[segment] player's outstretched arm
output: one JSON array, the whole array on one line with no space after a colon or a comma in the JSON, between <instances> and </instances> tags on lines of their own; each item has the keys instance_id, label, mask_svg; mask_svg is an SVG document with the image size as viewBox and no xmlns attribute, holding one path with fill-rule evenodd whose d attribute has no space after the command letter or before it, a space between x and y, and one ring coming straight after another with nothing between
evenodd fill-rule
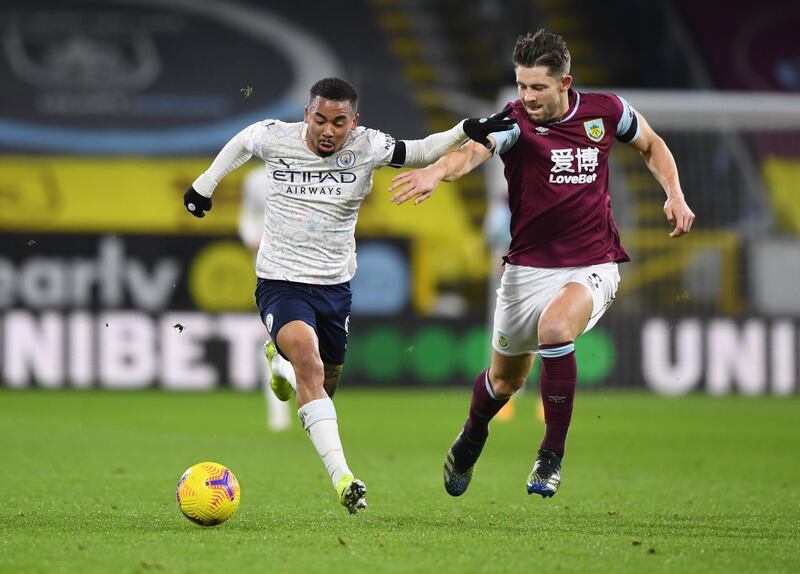
<instances>
[{"instance_id":1,"label":"player's outstretched arm","mask_svg":"<svg viewBox=\"0 0 800 574\"><path fill-rule=\"evenodd\" d=\"M443 180L452 181L466 174L491 157L491 151L481 144L470 141L457 150L449 153L428 167L399 174L393 178L389 191L392 195L391 201L399 205L413 198L416 205L430 198L436 186Z\"/></svg>"},{"instance_id":2,"label":"player's outstretched arm","mask_svg":"<svg viewBox=\"0 0 800 574\"><path fill-rule=\"evenodd\" d=\"M673 155L661 137L657 135L641 114L637 112L640 132L640 136L634 141L629 144L641 152L647 167L665 191L667 198L663 209L668 222L676 228L669 235L675 239L689 233L696 217L685 200L680 184L677 168Z\"/></svg>"},{"instance_id":3,"label":"player's outstretched arm","mask_svg":"<svg viewBox=\"0 0 800 574\"><path fill-rule=\"evenodd\" d=\"M201 218L205 216L205 212L211 210L212 204L211 195L222 178L248 161L253 155L249 149L250 131L253 125L240 132L226 144L214 160L209 168L194 181L184 194L184 204L188 211L196 217Z\"/></svg>"},{"instance_id":4,"label":"player's outstretched arm","mask_svg":"<svg viewBox=\"0 0 800 574\"><path fill-rule=\"evenodd\" d=\"M489 139L490 134L501 132L513 129L516 123L516 119L507 117L514 110L510 107L489 117L475 118L467 118L446 132L432 134L421 140L403 140L403 158L402 163L393 163L394 167L425 167L440 159L447 153L455 150L464 143L467 138L477 142L491 150L494 146L494 140Z\"/></svg>"},{"instance_id":5,"label":"player's outstretched arm","mask_svg":"<svg viewBox=\"0 0 800 574\"><path fill-rule=\"evenodd\" d=\"M475 141L490 150L494 148L495 143L494 138L489 139L489 134L512 130L517 122L517 119L508 117L513 111L511 105L500 112L484 118L470 118L464 121L464 131L471 140Z\"/></svg>"}]
</instances>

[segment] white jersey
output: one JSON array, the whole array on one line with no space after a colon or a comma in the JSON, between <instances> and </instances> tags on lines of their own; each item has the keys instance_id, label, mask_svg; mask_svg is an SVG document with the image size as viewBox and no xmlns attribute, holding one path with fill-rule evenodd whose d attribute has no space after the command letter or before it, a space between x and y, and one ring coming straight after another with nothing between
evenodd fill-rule
<instances>
[{"instance_id":1,"label":"white jersey","mask_svg":"<svg viewBox=\"0 0 800 574\"><path fill-rule=\"evenodd\" d=\"M356 127L340 151L328 157L320 157L309 149L306 142L306 124L266 120L249 126L237 136L244 151L265 160L267 176L264 228L256 263L258 277L321 285L339 284L350 280L356 272L355 228L360 205L371 189L373 170L388 165L394 152L395 139L377 130Z\"/></svg>"},{"instance_id":2,"label":"white jersey","mask_svg":"<svg viewBox=\"0 0 800 574\"><path fill-rule=\"evenodd\" d=\"M256 271L258 277L321 285L339 284L350 280L356 272L356 261L354 232L360 205L371 189L373 171L390 164L397 146L393 137L380 131L360 127L354 128L341 150L328 157L321 157L311 151L306 142L306 124L266 120L247 127L228 142L209 168L191 186L200 194L209 198L221 179L255 155L265 161L267 180L263 190L265 200L264 231L257 256ZM429 135L424 140L403 140L399 149L396 167L402 165L414 167L428 165L462 144L466 136L461 123L448 131Z\"/></svg>"}]
</instances>

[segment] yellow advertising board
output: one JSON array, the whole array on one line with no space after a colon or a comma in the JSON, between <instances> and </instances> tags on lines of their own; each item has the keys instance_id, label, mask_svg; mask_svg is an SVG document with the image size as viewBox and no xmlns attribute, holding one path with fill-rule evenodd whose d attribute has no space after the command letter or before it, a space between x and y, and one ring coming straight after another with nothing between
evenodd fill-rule
<instances>
[{"instance_id":1,"label":"yellow advertising board","mask_svg":"<svg viewBox=\"0 0 800 574\"><path fill-rule=\"evenodd\" d=\"M182 200L183 191L210 165L208 158L173 159L39 157L0 156L0 229L8 231L55 232L82 232L185 234L235 234L240 198L239 186L246 169L233 173L223 181L214 197L213 216L200 221L187 216Z\"/></svg>"},{"instance_id":2,"label":"yellow advertising board","mask_svg":"<svg viewBox=\"0 0 800 574\"><path fill-rule=\"evenodd\" d=\"M0 231L42 233L83 233L178 235L236 235L243 177L260 163L255 162L228 175L215 191L212 211L203 220L190 216L183 207L182 195L195 178L208 167L212 158L99 158L4 156L0 159ZM488 257L480 230L471 223L454 183L441 183L433 198L419 205L408 204L398 207L390 202L388 189L397 170L383 169L375 172L373 190L361 207L357 232L359 236L407 238L411 243L415 308L423 313L432 309L440 283L482 279L487 273Z\"/></svg>"}]
</instances>

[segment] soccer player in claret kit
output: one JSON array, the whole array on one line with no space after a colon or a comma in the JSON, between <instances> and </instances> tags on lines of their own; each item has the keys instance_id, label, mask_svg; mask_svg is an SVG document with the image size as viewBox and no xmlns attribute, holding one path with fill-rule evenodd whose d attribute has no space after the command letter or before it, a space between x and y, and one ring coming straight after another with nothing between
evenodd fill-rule
<instances>
[{"instance_id":1,"label":"soccer player in claret kit","mask_svg":"<svg viewBox=\"0 0 800 574\"><path fill-rule=\"evenodd\" d=\"M429 198L438 182L456 180L496 154L502 159L508 187L512 237L497 298L492 338L493 353L490 367L475 377L468 419L446 455L443 480L448 493L457 497L465 492L472 478L474 467L487 439L489 422L526 380L537 353L541 358L541 392L545 415L545 434L526 484L528 493L549 497L556 493L561 483L561 465L573 408L577 374L574 339L594 326L613 301L619 281L617 265L630 259L622 247L610 207L608 158L614 139L640 150L646 165L667 194L664 211L675 239L689 232L695 217L684 199L674 158L665 143L629 103L612 93L582 93L571 88L570 56L563 37L540 29L536 34L520 36L512 53L519 99L507 105L506 110L485 119L483 124L498 130L487 138L469 136L473 140L427 168L396 175L390 189L397 204L413 198L417 204Z\"/></svg>"},{"instance_id":2,"label":"soccer player in claret kit","mask_svg":"<svg viewBox=\"0 0 800 574\"><path fill-rule=\"evenodd\" d=\"M331 400L342 370L348 334L351 294L349 282L356 270L354 230L360 205L372 187L372 171L385 166L427 166L466 141L465 120L448 131L430 135L422 140L397 141L386 133L358 126L357 94L352 85L342 79L328 78L317 82L311 89L303 122L289 123L268 119L245 128L225 145L206 172L198 177L184 195L184 204L191 214L201 218L212 208L211 195L221 179L255 155L264 161L269 182L263 191L265 196L264 229L256 261L256 299L262 319L274 344L267 347L274 392L285 401L296 393L299 418L324 464L342 505L354 514L366 506L364 482L355 478L346 462L339 435L336 411ZM490 127L472 120L469 133L488 135Z\"/></svg>"}]
</instances>

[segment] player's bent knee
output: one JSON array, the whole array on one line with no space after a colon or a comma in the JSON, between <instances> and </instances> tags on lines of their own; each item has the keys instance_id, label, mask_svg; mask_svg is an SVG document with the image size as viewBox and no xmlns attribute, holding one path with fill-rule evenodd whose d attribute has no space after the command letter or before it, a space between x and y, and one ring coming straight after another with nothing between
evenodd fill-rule
<instances>
[{"instance_id":1,"label":"player's bent knee","mask_svg":"<svg viewBox=\"0 0 800 574\"><path fill-rule=\"evenodd\" d=\"M540 321L538 329L538 340L540 344L553 344L573 340L576 336L572 331L572 326L566 321L554 319Z\"/></svg>"},{"instance_id":2,"label":"player's bent knee","mask_svg":"<svg viewBox=\"0 0 800 574\"><path fill-rule=\"evenodd\" d=\"M508 398L521 388L525 382L525 378L495 376L491 378L492 388L497 399Z\"/></svg>"},{"instance_id":3,"label":"player's bent knee","mask_svg":"<svg viewBox=\"0 0 800 574\"><path fill-rule=\"evenodd\" d=\"M324 378L324 366L320 358L315 354L307 353L309 354L303 354L293 359L292 364L299 382L301 380L312 380L321 382Z\"/></svg>"}]
</instances>

